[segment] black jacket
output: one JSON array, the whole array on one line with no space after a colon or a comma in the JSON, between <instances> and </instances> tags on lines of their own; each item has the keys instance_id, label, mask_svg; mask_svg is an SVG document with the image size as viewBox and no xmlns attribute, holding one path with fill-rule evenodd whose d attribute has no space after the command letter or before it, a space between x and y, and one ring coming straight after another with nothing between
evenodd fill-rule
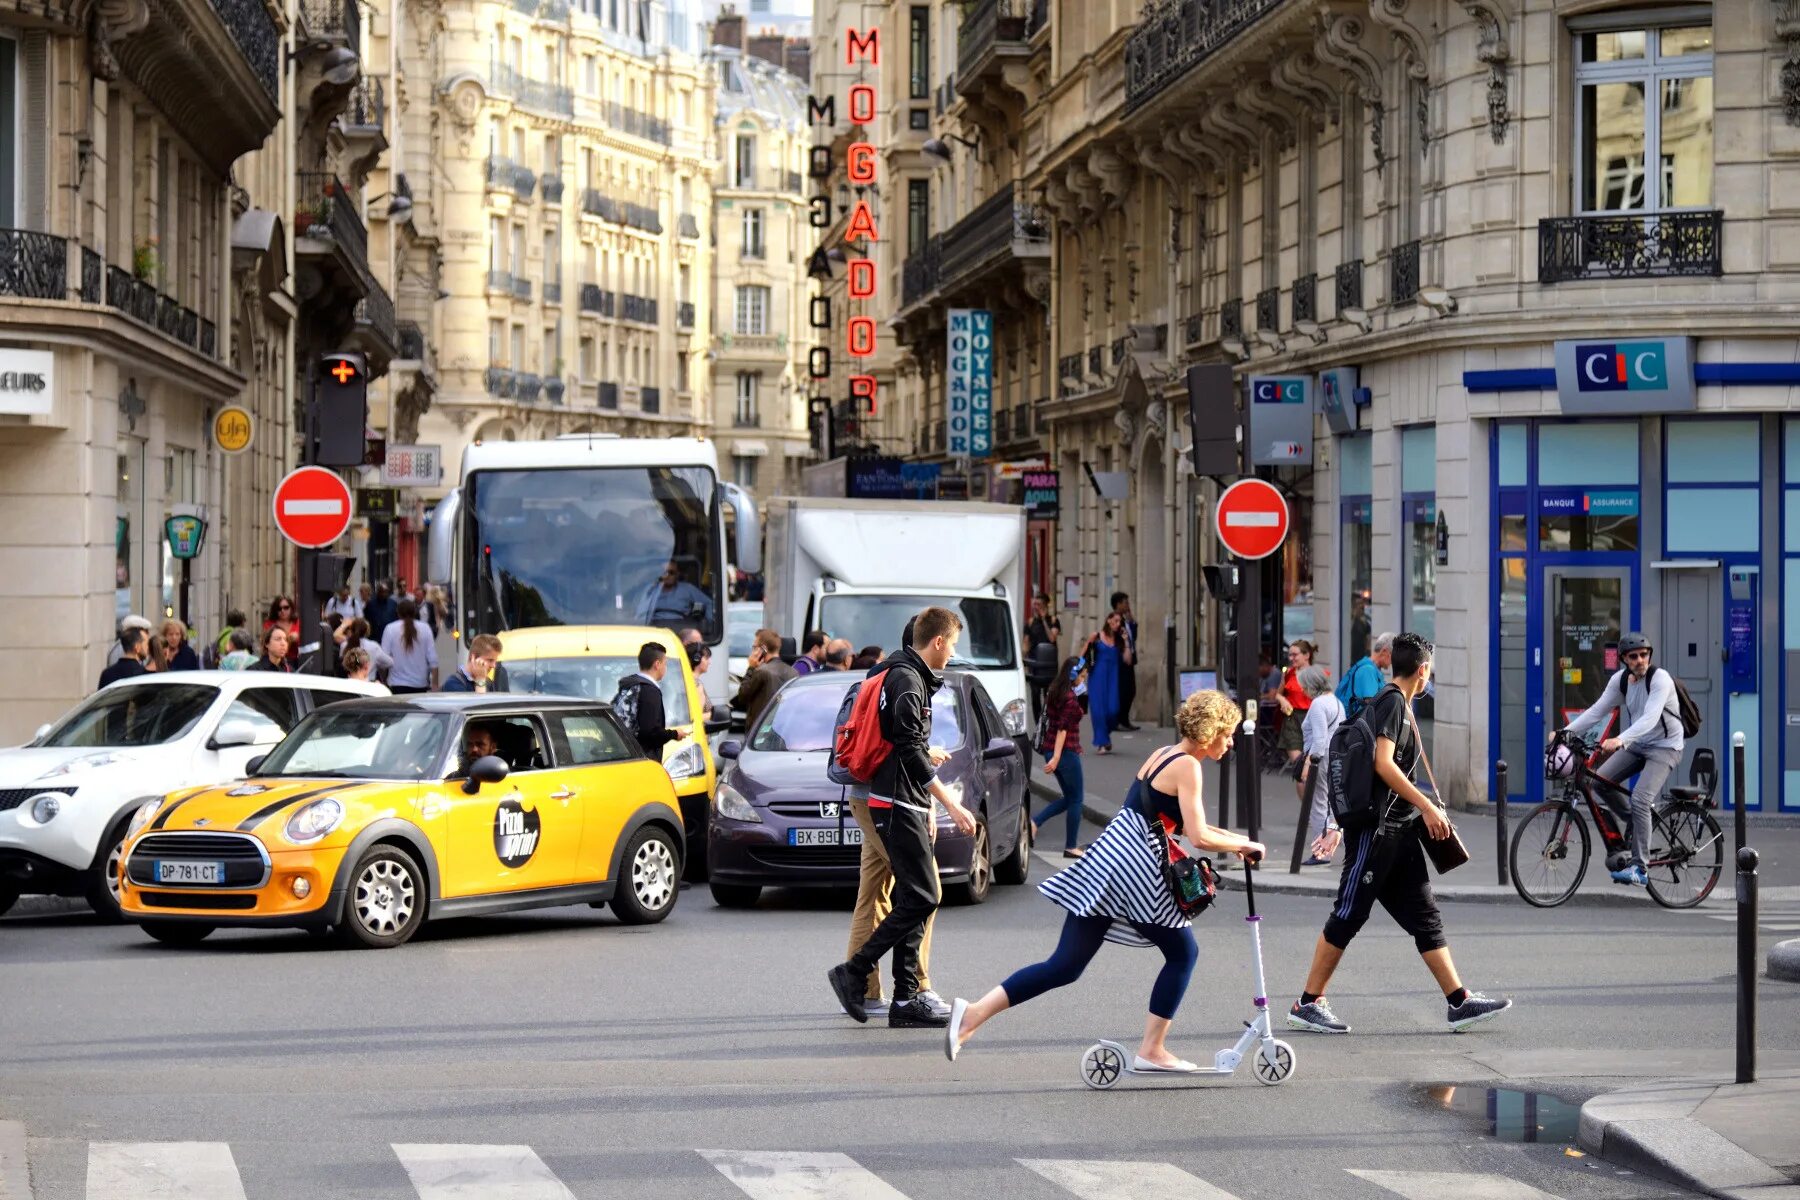
<instances>
[{"instance_id":1,"label":"black jacket","mask_svg":"<svg viewBox=\"0 0 1800 1200\"><path fill-rule=\"evenodd\" d=\"M122 658L105 669L99 678L99 687L103 688L111 683L119 680L147 674L147 670L141 661L127 658Z\"/></svg>"},{"instance_id":2,"label":"black jacket","mask_svg":"<svg viewBox=\"0 0 1800 1200\"><path fill-rule=\"evenodd\" d=\"M639 675L631 678L638 691L635 726L632 731L648 756L657 761L661 761L663 748L669 743L679 739L681 735L669 729L666 723L666 712L662 692L658 684Z\"/></svg>"},{"instance_id":3,"label":"black jacket","mask_svg":"<svg viewBox=\"0 0 1800 1200\"><path fill-rule=\"evenodd\" d=\"M936 773L928 754L932 720L930 702L944 680L933 672L917 652L909 647L891 656L871 672L871 677L881 674L879 720L881 734L894 748L870 781L870 796L913 807L929 809L933 803L928 788Z\"/></svg>"}]
</instances>

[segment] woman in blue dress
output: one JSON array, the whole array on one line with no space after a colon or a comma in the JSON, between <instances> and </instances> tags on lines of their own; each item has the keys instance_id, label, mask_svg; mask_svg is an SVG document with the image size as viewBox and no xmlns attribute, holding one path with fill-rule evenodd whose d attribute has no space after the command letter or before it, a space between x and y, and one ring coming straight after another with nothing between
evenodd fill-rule
<instances>
[{"instance_id":1,"label":"woman in blue dress","mask_svg":"<svg viewBox=\"0 0 1800 1200\"><path fill-rule=\"evenodd\" d=\"M1198 957L1190 921L1176 906L1163 873L1161 845L1149 822L1160 821L1168 833L1182 833L1197 848L1255 858L1265 853L1263 845L1206 823L1201 792L1201 760L1223 757L1241 714L1232 700L1217 691L1199 691L1183 702L1175 717L1180 743L1154 751L1139 771L1124 805L1079 861L1041 884L1039 891L1067 911L1058 945L1049 959L1020 969L976 1002L955 999L947 1032L945 1052L953 1062L969 1036L998 1013L1077 980L1104 942L1161 949L1166 961L1152 989L1145 1031L1133 1068L1142 1071L1192 1072L1199 1068L1171 1053L1164 1042Z\"/></svg>"},{"instance_id":2,"label":"woman in blue dress","mask_svg":"<svg viewBox=\"0 0 1800 1200\"><path fill-rule=\"evenodd\" d=\"M1119 689L1121 660L1131 652L1126 648L1122 615L1114 611L1108 615L1101 630L1090 639L1088 650L1090 665L1088 685L1089 707L1095 752L1101 755L1112 754L1111 734L1119 718Z\"/></svg>"}]
</instances>

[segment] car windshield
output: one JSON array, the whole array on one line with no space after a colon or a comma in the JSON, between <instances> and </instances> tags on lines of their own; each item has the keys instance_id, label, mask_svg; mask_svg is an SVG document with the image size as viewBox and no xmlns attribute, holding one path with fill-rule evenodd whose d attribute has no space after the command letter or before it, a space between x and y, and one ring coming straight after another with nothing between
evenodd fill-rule
<instances>
[{"instance_id":1,"label":"car windshield","mask_svg":"<svg viewBox=\"0 0 1800 1200\"><path fill-rule=\"evenodd\" d=\"M728 609L728 623L726 631L728 657L748 657L756 633L763 625L764 611L762 604L732 603Z\"/></svg>"},{"instance_id":2,"label":"car windshield","mask_svg":"<svg viewBox=\"0 0 1800 1200\"><path fill-rule=\"evenodd\" d=\"M131 685L103 689L76 708L35 744L42 747L82 748L155 746L175 741L187 735L219 696L217 687L195 684L170 685Z\"/></svg>"},{"instance_id":3,"label":"car windshield","mask_svg":"<svg viewBox=\"0 0 1800 1200\"><path fill-rule=\"evenodd\" d=\"M257 776L341 776L373 779L418 780L437 776L452 721L450 714L400 710L376 711L362 710L344 711L335 705L312 712L263 762Z\"/></svg>"},{"instance_id":4,"label":"car windshield","mask_svg":"<svg viewBox=\"0 0 1800 1200\"><path fill-rule=\"evenodd\" d=\"M830 751L835 721L847 687L856 681L853 677L842 686L816 684L784 688L763 714L750 742L750 750L812 753ZM945 686L937 692L932 705L932 728L930 744L949 750L962 743L962 713L955 689Z\"/></svg>"},{"instance_id":5,"label":"car windshield","mask_svg":"<svg viewBox=\"0 0 1800 1200\"><path fill-rule=\"evenodd\" d=\"M591 656L556 658L509 656L506 662L509 691L584 698L611 702L617 693L621 679L638 671L635 653L631 656ZM685 677L671 655L668 670L660 685L664 701L666 723L671 726L688 724L691 720Z\"/></svg>"},{"instance_id":6,"label":"car windshield","mask_svg":"<svg viewBox=\"0 0 1800 1200\"><path fill-rule=\"evenodd\" d=\"M1008 602L999 598L859 595L832 594L823 598L817 628L828 631L831 637L845 639L854 647L869 646L897 647L905 624L926 606L942 606L960 614L964 627L956 645L956 658L966 661L971 669L1006 669L1015 666L1019 632L1013 629Z\"/></svg>"}]
</instances>

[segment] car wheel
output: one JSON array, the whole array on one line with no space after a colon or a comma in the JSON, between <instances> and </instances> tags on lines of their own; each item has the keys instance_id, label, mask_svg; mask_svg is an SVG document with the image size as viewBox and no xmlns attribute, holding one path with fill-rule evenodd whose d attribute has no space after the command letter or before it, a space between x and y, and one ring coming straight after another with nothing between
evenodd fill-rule
<instances>
[{"instance_id":1,"label":"car wheel","mask_svg":"<svg viewBox=\"0 0 1800 1200\"><path fill-rule=\"evenodd\" d=\"M991 858L991 845L986 817L984 813L979 816L972 847L969 874L966 881L952 886L948 891L954 903L962 905L977 905L985 902L991 891L993 880L993 866Z\"/></svg>"},{"instance_id":2,"label":"car wheel","mask_svg":"<svg viewBox=\"0 0 1800 1200\"><path fill-rule=\"evenodd\" d=\"M166 945L181 947L196 946L216 930L214 926L181 922L146 921L141 923L142 930L154 939Z\"/></svg>"},{"instance_id":3,"label":"car wheel","mask_svg":"<svg viewBox=\"0 0 1800 1200\"><path fill-rule=\"evenodd\" d=\"M1031 861L1031 827L1028 807L1022 803L1020 807L1019 826L1015 845L1011 853L995 867L994 875L999 882L1009 885L1021 885L1028 881Z\"/></svg>"},{"instance_id":4,"label":"car wheel","mask_svg":"<svg viewBox=\"0 0 1800 1200\"><path fill-rule=\"evenodd\" d=\"M639 831L630 842L622 859L622 875L610 907L622 923L635 925L661 922L672 910L678 894L681 869L680 854L672 837L660 827L650 826Z\"/></svg>"},{"instance_id":5,"label":"car wheel","mask_svg":"<svg viewBox=\"0 0 1800 1200\"><path fill-rule=\"evenodd\" d=\"M126 825L122 822L107 832L96 855L96 860L88 872L83 885L85 898L102 924L116 924L123 920L119 880Z\"/></svg>"},{"instance_id":6,"label":"car wheel","mask_svg":"<svg viewBox=\"0 0 1800 1200\"><path fill-rule=\"evenodd\" d=\"M724 908L745 909L754 907L759 899L762 889L760 885L741 885L716 882L710 884L712 895L717 905Z\"/></svg>"},{"instance_id":7,"label":"car wheel","mask_svg":"<svg viewBox=\"0 0 1800 1200\"><path fill-rule=\"evenodd\" d=\"M378 845L364 855L353 870L343 918L337 927L339 939L350 948L390 948L403 944L413 936L423 922L427 897L424 875L411 855L394 845Z\"/></svg>"}]
</instances>

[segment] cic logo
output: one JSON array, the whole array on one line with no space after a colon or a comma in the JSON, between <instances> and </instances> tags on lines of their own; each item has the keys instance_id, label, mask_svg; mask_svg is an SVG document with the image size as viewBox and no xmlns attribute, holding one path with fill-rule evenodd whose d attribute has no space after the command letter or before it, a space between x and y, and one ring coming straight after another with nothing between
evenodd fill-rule
<instances>
[{"instance_id":1,"label":"cic logo","mask_svg":"<svg viewBox=\"0 0 1800 1200\"><path fill-rule=\"evenodd\" d=\"M1253 380L1253 398L1255 403L1280 404L1302 404L1306 402L1305 380L1263 377Z\"/></svg>"},{"instance_id":2,"label":"cic logo","mask_svg":"<svg viewBox=\"0 0 1800 1200\"><path fill-rule=\"evenodd\" d=\"M1581 344L1576 347L1575 358L1578 390L1582 392L1665 390L1670 388L1665 344L1658 342L1609 344Z\"/></svg>"}]
</instances>

